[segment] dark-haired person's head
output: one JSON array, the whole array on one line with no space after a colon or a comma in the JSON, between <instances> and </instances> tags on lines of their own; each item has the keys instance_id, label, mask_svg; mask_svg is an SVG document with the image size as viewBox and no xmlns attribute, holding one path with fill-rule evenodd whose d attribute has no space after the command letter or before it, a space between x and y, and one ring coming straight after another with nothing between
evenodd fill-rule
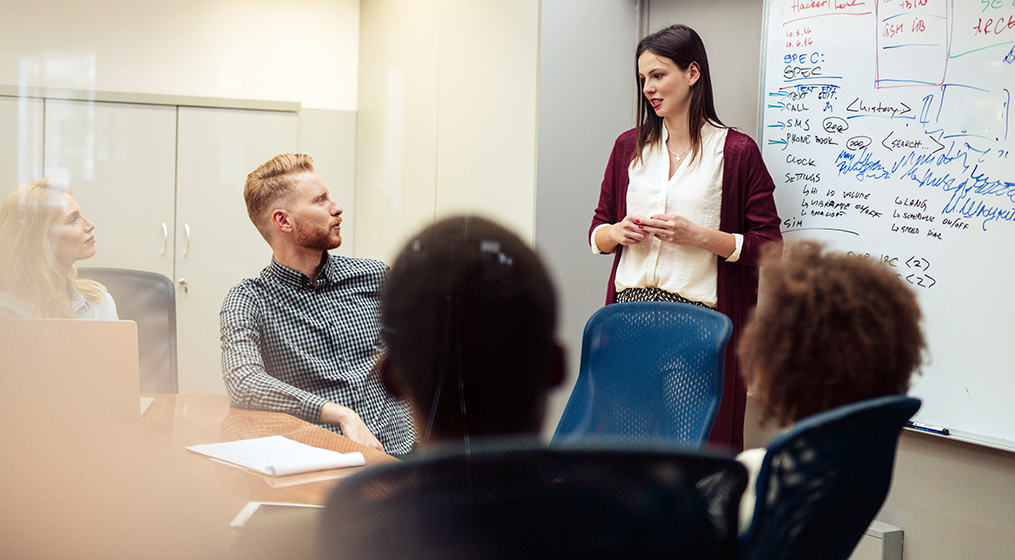
<instances>
[{"instance_id":1,"label":"dark-haired person's head","mask_svg":"<svg viewBox=\"0 0 1015 560\"><path fill-rule=\"evenodd\" d=\"M472 436L535 433L541 429L547 391L562 382L564 353L556 341L556 296L547 272L534 251L516 235L487 219L465 216L440 220L412 238L398 256L386 280L382 302L382 334L388 350L380 365L382 378L389 391L410 400L424 441L446 441Z\"/></svg>"},{"instance_id":2,"label":"dark-haired person's head","mask_svg":"<svg viewBox=\"0 0 1015 560\"><path fill-rule=\"evenodd\" d=\"M679 115L679 110L674 107L684 93L679 93L680 87L686 87L688 96L686 120L692 148L690 157L693 162L701 147L701 127L706 123L724 127L716 112L709 64L703 41L693 29L685 25L675 24L644 37L639 43L636 50L636 78L640 92L638 105L637 146L633 160L640 163L642 151L646 146L662 142L664 121ZM658 95L659 84L669 80L670 84L663 87L672 88L675 84L686 83L667 95Z\"/></svg>"},{"instance_id":3,"label":"dark-haired person's head","mask_svg":"<svg viewBox=\"0 0 1015 560\"><path fill-rule=\"evenodd\" d=\"M698 34L691 28L685 25L675 24L644 37L639 43L636 50L636 62L647 52L668 59L680 69L685 71L693 65L697 67L700 77L692 88L692 98L689 112L690 126L695 129L708 120L721 124L714 107L714 98L708 61L704 43ZM651 105L643 96L639 99L640 113L645 120L656 116Z\"/></svg>"},{"instance_id":4,"label":"dark-haired person's head","mask_svg":"<svg viewBox=\"0 0 1015 560\"><path fill-rule=\"evenodd\" d=\"M739 350L745 376L762 394L762 419L786 426L806 417L832 408L875 397L906 394L911 374L920 366L925 345L920 326L921 312L914 294L904 281L887 266L868 258L826 250L819 242L805 241L786 244L784 253L770 250L762 264L762 286L757 309L741 338Z\"/></svg>"}]
</instances>

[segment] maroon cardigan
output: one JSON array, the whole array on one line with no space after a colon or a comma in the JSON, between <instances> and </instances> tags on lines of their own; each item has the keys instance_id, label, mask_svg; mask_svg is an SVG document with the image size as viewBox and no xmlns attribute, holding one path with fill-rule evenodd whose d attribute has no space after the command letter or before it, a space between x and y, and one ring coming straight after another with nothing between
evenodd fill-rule
<instances>
[{"instance_id":1,"label":"maroon cardigan","mask_svg":"<svg viewBox=\"0 0 1015 560\"><path fill-rule=\"evenodd\" d=\"M740 333L757 301L758 281L758 266L762 249L768 243L781 241L780 222L773 197L774 183L765 166L758 147L748 135L729 129L725 142L719 231L743 234L743 242L739 259L732 264L719 257L717 272L717 309L732 320L733 332L726 349L723 399L708 442L738 450L743 449L743 431L747 386L739 374L739 361L736 351ZM589 232L589 239L597 225L618 223L626 216L626 198L629 178L628 171L636 145L636 131L632 129L620 135L617 139L606 170L599 201ZM607 290L606 304L616 303L615 278L622 251L622 245L616 252Z\"/></svg>"}]
</instances>

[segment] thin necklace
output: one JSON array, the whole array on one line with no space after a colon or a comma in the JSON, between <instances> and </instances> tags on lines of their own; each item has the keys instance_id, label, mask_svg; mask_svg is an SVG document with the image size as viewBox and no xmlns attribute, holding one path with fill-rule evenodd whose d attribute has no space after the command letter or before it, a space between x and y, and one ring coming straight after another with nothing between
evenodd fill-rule
<instances>
[{"instance_id":1,"label":"thin necklace","mask_svg":"<svg viewBox=\"0 0 1015 560\"><path fill-rule=\"evenodd\" d=\"M674 158L675 162L679 163L683 155L690 149L691 145L690 144L679 154L674 152L666 145L667 149Z\"/></svg>"}]
</instances>

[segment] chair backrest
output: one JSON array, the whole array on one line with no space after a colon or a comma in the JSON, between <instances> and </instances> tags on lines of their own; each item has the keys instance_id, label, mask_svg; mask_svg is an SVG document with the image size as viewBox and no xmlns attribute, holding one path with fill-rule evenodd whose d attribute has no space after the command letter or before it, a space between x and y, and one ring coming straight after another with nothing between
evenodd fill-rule
<instances>
[{"instance_id":1,"label":"chair backrest","mask_svg":"<svg viewBox=\"0 0 1015 560\"><path fill-rule=\"evenodd\" d=\"M589 441L601 438L660 439L701 447L706 443L722 398L725 348L732 332L731 320L721 313L696 305L667 302L637 302L609 305L597 311L588 321L584 331L579 376L554 435L553 443Z\"/></svg>"},{"instance_id":2,"label":"chair backrest","mask_svg":"<svg viewBox=\"0 0 1015 560\"><path fill-rule=\"evenodd\" d=\"M573 558L685 558L708 559L734 558L736 553L736 511L746 480L746 470L733 459L681 451L591 448L546 448L500 444L480 447L474 444L470 451L428 453L425 457L371 468L341 483L327 502L318 531L318 557L322 559L401 558L440 559Z\"/></svg>"},{"instance_id":3,"label":"chair backrest","mask_svg":"<svg viewBox=\"0 0 1015 560\"><path fill-rule=\"evenodd\" d=\"M756 483L757 501L751 526L739 540L743 557L751 559L826 560L847 559L884 502L890 487L899 434L907 421L921 407L918 399L901 396L888 396L847 405L806 418L770 442Z\"/></svg>"},{"instance_id":4,"label":"chair backrest","mask_svg":"<svg viewBox=\"0 0 1015 560\"><path fill-rule=\"evenodd\" d=\"M159 273L127 269L94 267L78 267L78 277L94 280L104 285L115 301L119 319L134 321L137 325L139 351L140 393L178 393L178 364L175 287L170 279Z\"/></svg>"}]
</instances>

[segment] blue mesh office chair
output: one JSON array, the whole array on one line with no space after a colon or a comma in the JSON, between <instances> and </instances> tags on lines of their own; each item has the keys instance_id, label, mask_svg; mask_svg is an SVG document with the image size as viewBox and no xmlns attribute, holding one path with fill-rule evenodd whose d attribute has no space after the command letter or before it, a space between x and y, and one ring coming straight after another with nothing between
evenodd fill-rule
<instances>
[{"instance_id":1,"label":"blue mesh office chair","mask_svg":"<svg viewBox=\"0 0 1015 560\"><path fill-rule=\"evenodd\" d=\"M329 499L318 528L318 558L349 560L383 558L452 559L614 559L619 558L716 559L736 557L736 511L746 480L746 470L733 459L670 449L642 449L594 447L551 448L487 442L462 453L461 447L426 454L404 462L381 465L356 474L339 485Z\"/></svg>"},{"instance_id":2,"label":"blue mesh office chair","mask_svg":"<svg viewBox=\"0 0 1015 560\"><path fill-rule=\"evenodd\" d=\"M104 285L115 301L119 318L123 320L133 320L137 325L139 348L140 393L178 393L178 367L175 286L169 278L154 272L127 269L95 267L78 267L78 277L96 281Z\"/></svg>"},{"instance_id":3,"label":"blue mesh office chair","mask_svg":"<svg viewBox=\"0 0 1015 560\"><path fill-rule=\"evenodd\" d=\"M918 399L901 396L889 396L847 405L806 418L770 442L756 485L757 502L751 526L739 540L742 557L752 560L846 560L883 504L890 487L899 434L907 421L921 407Z\"/></svg>"},{"instance_id":4,"label":"blue mesh office chair","mask_svg":"<svg viewBox=\"0 0 1015 560\"><path fill-rule=\"evenodd\" d=\"M663 302L639 302L609 305L597 311L587 322L584 332L579 376L554 435L553 444L609 438L662 439L700 447L706 443L722 398L725 348L732 331L731 320L721 313L691 304Z\"/></svg>"}]
</instances>

